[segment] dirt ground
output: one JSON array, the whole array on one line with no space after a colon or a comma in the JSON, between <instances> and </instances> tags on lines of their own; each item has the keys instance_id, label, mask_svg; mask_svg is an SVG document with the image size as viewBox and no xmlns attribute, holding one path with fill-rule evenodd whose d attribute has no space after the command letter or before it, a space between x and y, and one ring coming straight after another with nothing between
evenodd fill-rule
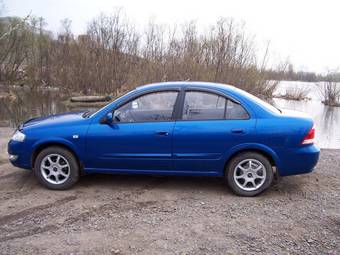
<instances>
[{"instance_id":1,"label":"dirt ground","mask_svg":"<svg viewBox=\"0 0 340 255\"><path fill-rule=\"evenodd\" d=\"M0 254L92 254L96 253L105 254L257 254L340 254L340 150L322 150L321 159L315 172L310 174L283 178L262 195L254 198L243 198L233 195L220 179L214 178L137 176L114 176L98 175L84 176L74 188L68 191L51 191L39 186L31 171L16 169L3 159L0 163ZM3 131L0 141L0 149L5 148L4 141L9 140Z\"/></svg>"}]
</instances>

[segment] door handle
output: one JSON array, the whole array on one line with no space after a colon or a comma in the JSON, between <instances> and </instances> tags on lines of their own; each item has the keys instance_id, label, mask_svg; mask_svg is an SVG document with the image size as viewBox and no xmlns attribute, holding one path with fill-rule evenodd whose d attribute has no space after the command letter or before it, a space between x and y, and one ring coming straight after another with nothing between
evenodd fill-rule
<instances>
[{"instance_id":1,"label":"door handle","mask_svg":"<svg viewBox=\"0 0 340 255\"><path fill-rule=\"evenodd\" d=\"M232 129L231 132L235 134L244 134L245 132L245 130L243 129Z\"/></svg>"},{"instance_id":2,"label":"door handle","mask_svg":"<svg viewBox=\"0 0 340 255\"><path fill-rule=\"evenodd\" d=\"M156 134L160 136L167 136L170 134L168 132L164 131L157 131Z\"/></svg>"}]
</instances>

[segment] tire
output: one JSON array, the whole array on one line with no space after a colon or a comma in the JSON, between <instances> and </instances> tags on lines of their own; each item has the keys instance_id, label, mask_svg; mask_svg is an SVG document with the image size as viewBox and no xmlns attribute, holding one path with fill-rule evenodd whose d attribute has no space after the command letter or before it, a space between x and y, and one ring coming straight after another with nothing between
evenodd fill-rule
<instances>
[{"instance_id":1,"label":"tire","mask_svg":"<svg viewBox=\"0 0 340 255\"><path fill-rule=\"evenodd\" d=\"M63 190L68 189L74 185L79 179L79 167L78 162L74 155L68 150L61 147L56 146L52 146L43 150L37 155L34 166L34 173L36 177L41 184L49 189L56 190Z\"/></svg>"},{"instance_id":2,"label":"tire","mask_svg":"<svg viewBox=\"0 0 340 255\"><path fill-rule=\"evenodd\" d=\"M271 184L273 180L274 175L272 166L268 159L262 155L258 153L252 152L245 152L233 157L227 166L225 176L227 180L228 185L236 195L250 197L255 196L261 193L267 189Z\"/></svg>"}]
</instances>

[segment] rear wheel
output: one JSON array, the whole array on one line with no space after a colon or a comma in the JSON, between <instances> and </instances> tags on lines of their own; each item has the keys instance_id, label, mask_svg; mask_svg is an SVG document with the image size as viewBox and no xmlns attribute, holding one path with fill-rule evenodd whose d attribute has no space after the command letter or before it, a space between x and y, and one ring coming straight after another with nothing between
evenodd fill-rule
<instances>
[{"instance_id":1,"label":"rear wheel","mask_svg":"<svg viewBox=\"0 0 340 255\"><path fill-rule=\"evenodd\" d=\"M77 160L71 152L61 147L53 146L54 147L49 147L41 151L38 155L35 161L34 170L35 175L41 184L50 189L58 190L62 190L67 189L74 185L78 181L79 177L79 168Z\"/></svg>"},{"instance_id":2,"label":"rear wheel","mask_svg":"<svg viewBox=\"0 0 340 255\"><path fill-rule=\"evenodd\" d=\"M272 166L267 158L262 155L258 153L250 152L246 152L235 156L237 157L232 158L227 167L226 171L227 171L226 175L228 184L235 194L242 196L255 196L259 194L265 190L271 185L273 178L273 170Z\"/></svg>"}]
</instances>

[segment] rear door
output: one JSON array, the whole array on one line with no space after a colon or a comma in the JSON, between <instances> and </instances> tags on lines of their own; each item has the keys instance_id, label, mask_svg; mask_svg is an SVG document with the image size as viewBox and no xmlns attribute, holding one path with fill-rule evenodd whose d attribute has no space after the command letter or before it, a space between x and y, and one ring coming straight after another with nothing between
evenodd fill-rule
<instances>
[{"instance_id":1,"label":"rear door","mask_svg":"<svg viewBox=\"0 0 340 255\"><path fill-rule=\"evenodd\" d=\"M222 95L210 91L198 90L186 90L184 97L181 118L175 123L173 142L173 151L175 171L187 172L193 174L197 173L211 175L219 174L224 168L225 161L224 157L229 150L236 145L250 140L255 127L255 121L249 114L242 105L235 101L227 98Z\"/></svg>"}]
</instances>

